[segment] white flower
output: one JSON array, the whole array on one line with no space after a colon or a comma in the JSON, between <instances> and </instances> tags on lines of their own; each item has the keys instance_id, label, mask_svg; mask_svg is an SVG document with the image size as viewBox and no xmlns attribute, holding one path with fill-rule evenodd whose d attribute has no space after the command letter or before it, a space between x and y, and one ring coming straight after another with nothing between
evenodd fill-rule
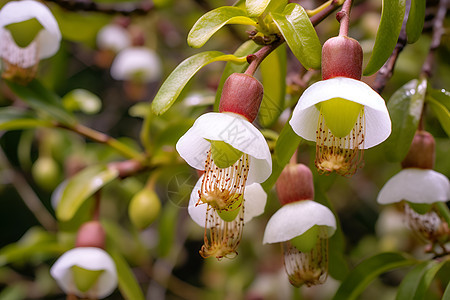
<instances>
[{"instance_id":1,"label":"white flower","mask_svg":"<svg viewBox=\"0 0 450 300\"><path fill-rule=\"evenodd\" d=\"M244 203L245 207L244 212L244 223L246 223L255 217L261 215L264 211L267 199L267 195L259 183L254 183L250 185L247 185L244 192ZM193 190L192 190L188 207L188 212L194 222L201 226L205 228L206 220L207 205L203 204L195 205L198 203L199 195L198 197L201 186L203 177L203 175L197 182Z\"/></svg>"},{"instance_id":2,"label":"white flower","mask_svg":"<svg viewBox=\"0 0 450 300\"><path fill-rule=\"evenodd\" d=\"M61 38L61 34L56 20L49 9L43 4L37 1L29 0L13 1L6 3L0 11L0 56L11 64L16 65L22 68L29 68L36 64L40 59L47 58L54 55L59 49ZM5 26L33 19L34 17L43 27L39 32L32 43L24 48L17 46L9 30Z\"/></svg>"},{"instance_id":3,"label":"white flower","mask_svg":"<svg viewBox=\"0 0 450 300\"><path fill-rule=\"evenodd\" d=\"M131 44L131 39L130 35L127 30L123 27L119 25L115 24L110 24L105 26L98 32L97 37L97 45L100 49L107 50L111 50L117 53L118 52L130 46Z\"/></svg>"},{"instance_id":4,"label":"white flower","mask_svg":"<svg viewBox=\"0 0 450 300\"><path fill-rule=\"evenodd\" d=\"M343 175L355 173L357 166L363 161L359 150L370 148L384 141L391 134L391 121L383 98L366 84L361 81L344 77L337 77L317 82L310 86L301 96L294 110L293 115L289 123L295 132L304 139L316 142L317 149L316 156L316 165L320 171L327 172L335 171Z\"/></svg>"},{"instance_id":5,"label":"white flower","mask_svg":"<svg viewBox=\"0 0 450 300\"><path fill-rule=\"evenodd\" d=\"M290 203L284 205L271 217L266 226L263 241L264 244L269 243L275 243L288 241L296 237L301 235L316 225L326 230L320 231L325 235L320 238L327 238L333 235L336 229L336 221L332 212L326 207L318 203L311 200L304 200Z\"/></svg>"},{"instance_id":6,"label":"white flower","mask_svg":"<svg viewBox=\"0 0 450 300\"><path fill-rule=\"evenodd\" d=\"M112 259L107 252L99 248L91 247L78 247L65 252L56 262L52 267L50 272L53 277L66 294L74 294L79 297L96 298L94 299L104 298L111 294L116 288L118 283L116 267ZM84 269L92 271L103 271L97 280L97 282L88 291L84 292L79 290L75 282L72 270L73 266L77 266Z\"/></svg>"},{"instance_id":7,"label":"white flower","mask_svg":"<svg viewBox=\"0 0 450 300\"><path fill-rule=\"evenodd\" d=\"M450 200L450 184L448 179L445 175L429 169L407 168L401 171L390 179L383 187L377 197L377 202L381 204L388 204L400 202L403 200L413 203L424 203L431 204L435 202L445 202Z\"/></svg>"},{"instance_id":8,"label":"white flower","mask_svg":"<svg viewBox=\"0 0 450 300\"><path fill-rule=\"evenodd\" d=\"M144 47L132 47L123 50L116 56L111 67L111 76L117 80L137 80L143 82L157 81L161 77L162 71L161 61L158 55L151 49Z\"/></svg>"}]
</instances>

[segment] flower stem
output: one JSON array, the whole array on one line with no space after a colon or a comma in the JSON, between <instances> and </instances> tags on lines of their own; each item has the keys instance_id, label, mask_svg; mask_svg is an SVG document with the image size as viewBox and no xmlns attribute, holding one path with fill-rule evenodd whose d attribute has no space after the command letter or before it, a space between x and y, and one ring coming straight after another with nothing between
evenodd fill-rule
<instances>
[{"instance_id":1,"label":"flower stem","mask_svg":"<svg viewBox=\"0 0 450 300\"><path fill-rule=\"evenodd\" d=\"M340 24L339 36L348 36L349 25L350 19L350 15L352 4L352 0L345 0L345 1L341 10L341 11L336 14L337 21L341 23Z\"/></svg>"}]
</instances>

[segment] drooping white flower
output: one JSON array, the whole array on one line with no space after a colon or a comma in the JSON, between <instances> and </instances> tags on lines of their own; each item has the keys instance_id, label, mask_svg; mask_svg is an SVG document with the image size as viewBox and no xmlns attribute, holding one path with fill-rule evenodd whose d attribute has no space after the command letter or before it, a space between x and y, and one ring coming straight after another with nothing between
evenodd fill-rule
<instances>
[{"instance_id":1,"label":"drooping white flower","mask_svg":"<svg viewBox=\"0 0 450 300\"><path fill-rule=\"evenodd\" d=\"M67 294L74 294L79 297L83 297L97 299L104 298L111 294L116 289L118 282L116 268L114 262L107 252L99 248L93 247L77 247L66 252L55 262L50 271L51 274L63 291ZM80 290L76 282L75 274L74 268L80 268L89 271L101 271L101 272L96 280L88 290L84 291Z\"/></svg>"},{"instance_id":2,"label":"drooping white flower","mask_svg":"<svg viewBox=\"0 0 450 300\"><path fill-rule=\"evenodd\" d=\"M355 79L344 77L336 77L317 82L310 86L301 96L294 110L292 118L289 122L294 131L305 140L316 141L316 166L320 172L330 172L335 171L343 175L353 174L362 160L362 151L377 145L384 141L391 134L391 121L383 98L365 83Z\"/></svg>"},{"instance_id":3,"label":"drooping white flower","mask_svg":"<svg viewBox=\"0 0 450 300\"><path fill-rule=\"evenodd\" d=\"M5 4L0 11L0 56L3 60L3 77L10 78L20 78L28 82L30 78L23 79L27 76L33 78L36 72L37 65L39 60L53 56L59 49L61 38L61 34L56 20L49 9L43 4L37 1L31 0L24 0L20 1L12 1ZM42 27L34 38L27 46L23 47L18 46L7 26L35 19ZM28 72L33 74L22 74Z\"/></svg>"},{"instance_id":4,"label":"drooping white flower","mask_svg":"<svg viewBox=\"0 0 450 300\"><path fill-rule=\"evenodd\" d=\"M114 79L119 80L146 82L151 82L160 79L162 72L161 60L157 54L152 50L146 47L131 47L120 51L113 61L111 68L111 75Z\"/></svg>"},{"instance_id":5,"label":"drooping white flower","mask_svg":"<svg viewBox=\"0 0 450 300\"><path fill-rule=\"evenodd\" d=\"M110 50L116 53L130 46L131 44L131 37L128 31L122 26L115 24L110 24L105 26L98 32L97 37L97 45L99 49L106 50Z\"/></svg>"}]
</instances>

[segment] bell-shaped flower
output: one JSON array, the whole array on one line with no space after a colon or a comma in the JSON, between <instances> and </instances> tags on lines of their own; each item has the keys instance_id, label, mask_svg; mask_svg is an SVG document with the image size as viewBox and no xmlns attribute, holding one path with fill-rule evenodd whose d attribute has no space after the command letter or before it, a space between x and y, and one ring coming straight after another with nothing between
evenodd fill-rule
<instances>
[{"instance_id":1,"label":"bell-shaped flower","mask_svg":"<svg viewBox=\"0 0 450 300\"><path fill-rule=\"evenodd\" d=\"M328 238L334 234L336 227L336 221L332 212L326 207L311 200L301 200L283 205L270 219L267 224L264 235L263 244L283 242L285 267L291 284L298 287L304 284L309 286L323 283L326 280L328 272Z\"/></svg>"},{"instance_id":2,"label":"bell-shaped flower","mask_svg":"<svg viewBox=\"0 0 450 300\"><path fill-rule=\"evenodd\" d=\"M213 254L218 258L225 257L231 257L237 254L236 249L241 240L243 229L243 225L253 218L262 214L266 205L267 195L259 183L254 183L246 186L243 197L227 210L220 211L216 210L204 203L199 203L199 195L203 179L203 175L197 182L191 193L188 211L193 221L209 231L209 238L205 237L204 242L205 244L200 251L201 256L207 257Z\"/></svg>"},{"instance_id":3,"label":"bell-shaped flower","mask_svg":"<svg viewBox=\"0 0 450 300\"><path fill-rule=\"evenodd\" d=\"M5 4L0 11L0 56L3 61L3 73L1 77L26 83L33 79L36 73L38 62L42 59L53 56L59 49L61 38L61 34L56 20L49 9L45 5L40 2L32 0L24 0L20 1L11 1Z\"/></svg>"},{"instance_id":4,"label":"bell-shaped flower","mask_svg":"<svg viewBox=\"0 0 450 300\"><path fill-rule=\"evenodd\" d=\"M391 132L391 121L383 98L365 83L361 81L345 77L336 77L321 81L312 85L302 94L289 122L294 131L305 140L316 141L316 166L320 172L330 172L335 171L342 175L349 175L354 173L361 162L363 149L367 149L377 145L387 139Z\"/></svg>"},{"instance_id":5,"label":"bell-shaped flower","mask_svg":"<svg viewBox=\"0 0 450 300\"><path fill-rule=\"evenodd\" d=\"M129 33L126 28L117 24L108 24L101 29L98 33L96 42L99 49L104 50L108 50L113 51L115 54L131 45L131 37Z\"/></svg>"},{"instance_id":6,"label":"bell-shaped flower","mask_svg":"<svg viewBox=\"0 0 450 300\"><path fill-rule=\"evenodd\" d=\"M50 271L51 274L63 291L68 295L75 295L79 297L93 299L99 299L104 298L111 294L116 289L118 282L117 272L114 262L107 252L97 247L77 247L66 252L55 262Z\"/></svg>"}]
</instances>

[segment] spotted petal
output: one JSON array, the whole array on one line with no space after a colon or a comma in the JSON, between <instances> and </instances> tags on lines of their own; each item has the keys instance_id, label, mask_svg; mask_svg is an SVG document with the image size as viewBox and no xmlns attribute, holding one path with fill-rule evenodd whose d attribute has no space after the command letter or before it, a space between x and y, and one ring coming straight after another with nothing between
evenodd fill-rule
<instances>
[{"instance_id":1,"label":"spotted petal","mask_svg":"<svg viewBox=\"0 0 450 300\"><path fill-rule=\"evenodd\" d=\"M267 194L265 192L262 188L260 184L254 183L246 186L244 193L245 204L244 217L244 223L248 222L253 218L260 215L264 212L265 207L267 198ZM205 226L205 221L207 204L202 204L196 205L199 199L199 193L201 186L203 175L197 182L194 188L191 193L188 209L188 211L192 219L199 225L203 227Z\"/></svg>"},{"instance_id":2,"label":"spotted petal","mask_svg":"<svg viewBox=\"0 0 450 300\"><path fill-rule=\"evenodd\" d=\"M142 76L142 80L145 82L157 81L161 76L162 70L160 58L158 56L154 51L145 47L134 47L122 50L116 57L113 62L111 68L111 76L117 80L130 80L137 75Z\"/></svg>"},{"instance_id":3,"label":"spotted petal","mask_svg":"<svg viewBox=\"0 0 450 300\"><path fill-rule=\"evenodd\" d=\"M364 149L370 148L384 141L391 134L391 123L387 108L382 97L366 84L361 81L344 77L336 77L331 79L316 82L312 85L303 93L294 109L293 115L289 123L293 129L297 134L305 139L312 141L316 141L316 131L318 126L319 112L315 104L334 98L341 98L364 105L365 121L365 134Z\"/></svg>"},{"instance_id":4,"label":"spotted petal","mask_svg":"<svg viewBox=\"0 0 450 300\"><path fill-rule=\"evenodd\" d=\"M177 143L176 148L182 158L191 166L200 170L204 170L207 152L211 146L209 140L225 141L236 149L249 155L250 170L248 175L247 184L255 183L256 182L260 183L264 181L271 175L272 165L271 155L266 140L256 127L245 119L233 114L223 113L208 113L199 117L191 128L181 137Z\"/></svg>"},{"instance_id":5,"label":"spotted petal","mask_svg":"<svg viewBox=\"0 0 450 300\"><path fill-rule=\"evenodd\" d=\"M20 1L13 1L6 3L0 11L0 36L3 36L5 31L4 27L10 24L22 22L35 18L43 27L36 37L39 44L39 51L38 58L41 59L53 56L59 49L61 38L61 33L56 20L49 9L43 4L37 1L29 0L24 0Z\"/></svg>"},{"instance_id":6,"label":"spotted petal","mask_svg":"<svg viewBox=\"0 0 450 300\"><path fill-rule=\"evenodd\" d=\"M315 225L326 227L327 238L334 234L336 227L336 221L332 212L326 207L318 203L311 200L304 200L286 204L279 209L270 219L267 224L264 235L263 243L274 243L287 241L301 235Z\"/></svg>"},{"instance_id":7,"label":"spotted petal","mask_svg":"<svg viewBox=\"0 0 450 300\"><path fill-rule=\"evenodd\" d=\"M85 297L94 299L103 298L107 296L113 292L117 286L118 281L116 267L111 257L103 249L92 247L80 247L69 250L62 255L51 268L50 272L52 276L57 282L59 286L63 289L66 294L75 294L80 297ZM70 267L77 266L89 270L102 270L104 271L100 276L97 283L94 288L86 292L79 291L74 283L73 273Z\"/></svg>"},{"instance_id":8,"label":"spotted petal","mask_svg":"<svg viewBox=\"0 0 450 300\"><path fill-rule=\"evenodd\" d=\"M381 204L389 204L398 202L405 200L414 203L425 203L430 204L436 202L445 202L450 200L450 184L448 178L442 174L432 170L426 169L408 168L401 171L390 179L383 187L377 197L377 202Z\"/></svg>"}]
</instances>

